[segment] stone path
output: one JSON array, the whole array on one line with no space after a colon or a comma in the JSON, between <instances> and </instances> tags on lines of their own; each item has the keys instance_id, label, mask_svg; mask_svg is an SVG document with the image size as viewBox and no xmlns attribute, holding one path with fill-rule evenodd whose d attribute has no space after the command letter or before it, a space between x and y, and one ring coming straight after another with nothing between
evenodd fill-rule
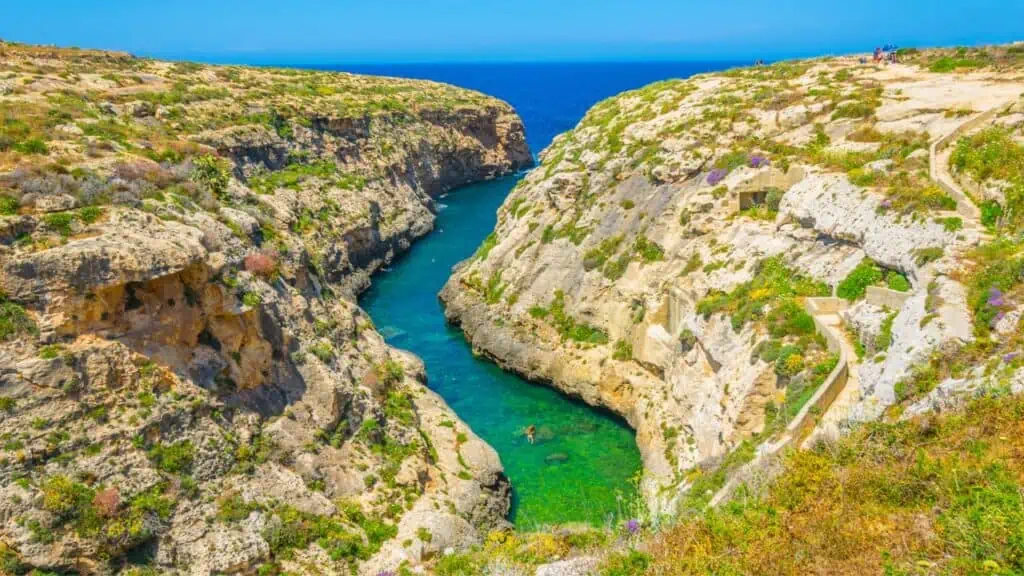
<instances>
[{"instance_id":1,"label":"stone path","mask_svg":"<svg viewBox=\"0 0 1024 576\"><path fill-rule=\"evenodd\" d=\"M837 338L842 351L840 357L847 362L847 378L832 400L831 404L818 419L814 428L799 446L805 449L822 439L837 439L840 434L840 425L848 419L852 408L860 399L860 384L857 367L857 361L858 357L855 348L843 326L842 318L836 313L816 315L817 323L833 333Z\"/></svg>"},{"instance_id":2,"label":"stone path","mask_svg":"<svg viewBox=\"0 0 1024 576\"><path fill-rule=\"evenodd\" d=\"M732 475L730 479L712 498L709 505L716 506L728 499L738 486L748 481L768 461L790 446L805 448L824 435L838 434L838 427L859 398L859 384L855 364L857 356L854 348L842 326L843 322L839 314L847 305L846 301L836 297L806 298L805 307L814 319L817 330L826 340L829 350L840 357L837 365L818 389L789 424L778 440L760 445L754 460Z\"/></svg>"},{"instance_id":3,"label":"stone path","mask_svg":"<svg viewBox=\"0 0 1024 576\"><path fill-rule=\"evenodd\" d=\"M848 304L835 296L826 298L807 298L804 304L814 319L818 332L825 338L831 352L839 354L839 363L776 441L760 445L755 459L731 475L731 479L712 497L709 506L716 506L727 500L740 485L749 481L761 470L767 468L764 464L790 446L804 449L823 439L839 438L841 424L848 420L852 407L860 400L860 383L856 367L858 356L846 333L840 313ZM961 136L991 122L1003 111L1017 101L1016 97L1009 101L970 117L947 134L934 138L930 144L930 177L958 203L955 211L944 211L934 214L938 218L960 217L965 228L984 234L980 210L948 170L952 150L948 145Z\"/></svg>"},{"instance_id":4,"label":"stone path","mask_svg":"<svg viewBox=\"0 0 1024 576\"><path fill-rule=\"evenodd\" d=\"M948 194L956 201L958 214L965 219L965 226L981 228L980 221L981 215L980 210L952 175L949 170L950 158L953 150L950 145L958 138L993 121L999 114L1017 102L1019 96L988 110L974 115L970 117L950 132L932 140L929 151L930 159L930 177Z\"/></svg>"}]
</instances>

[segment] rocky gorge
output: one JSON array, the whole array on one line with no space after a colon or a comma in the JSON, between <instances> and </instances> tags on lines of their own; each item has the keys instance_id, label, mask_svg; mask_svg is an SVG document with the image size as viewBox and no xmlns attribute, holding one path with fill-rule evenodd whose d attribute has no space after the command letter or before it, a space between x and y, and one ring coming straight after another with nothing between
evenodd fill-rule
<instances>
[{"instance_id":1,"label":"rocky gorge","mask_svg":"<svg viewBox=\"0 0 1024 576\"><path fill-rule=\"evenodd\" d=\"M623 502L621 518L605 527L552 526L519 533L507 524L511 490L497 455L426 384L422 361L387 344L355 299L378 271L433 227L439 193L531 165L522 123L507 103L444 84L323 72L162 62L115 53L0 44L0 573L477 575L802 574L1010 574L1024 570L1021 495L1024 344L1024 46L902 50L893 64L853 55L783 62L660 82L604 100L541 154L541 162L504 199L494 232L455 270L440 294L449 322L463 329L475 352L514 373L620 415L635 430L644 468L639 502Z\"/></svg>"},{"instance_id":2,"label":"rocky gorge","mask_svg":"<svg viewBox=\"0 0 1024 576\"><path fill-rule=\"evenodd\" d=\"M427 387L419 359L387 346L355 299L372 274L433 228L436 196L455 187L500 176L532 164L521 121L507 104L478 93L432 82L364 77L349 74L163 62L116 53L0 43L0 554L4 573L237 573L372 574L475 542L504 524L511 494L498 457Z\"/></svg>"},{"instance_id":3,"label":"rocky gorge","mask_svg":"<svg viewBox=\"0 0 1024 576\"><path fill-rule=\"evenodd\" d=\"M635 428L645 467L644 493L654 519L702 509L741 469L748 474L787 444L834 437L862 422L930 412L961 392L1022 387L1019 223L1024 108L1021 46L905 52L900 63L884 64L853 56L781 63L661 82L603 101L541 154L542 163L507 197L494 234L457 270L442 292L449 319L463 328L476 350L508 369L620 414ZM809 305L815 300L835 302L820 316ZM806 427L796 438L788 429ZM844 381L830 390L840 371Z\"/></svg>"}]
</instances>

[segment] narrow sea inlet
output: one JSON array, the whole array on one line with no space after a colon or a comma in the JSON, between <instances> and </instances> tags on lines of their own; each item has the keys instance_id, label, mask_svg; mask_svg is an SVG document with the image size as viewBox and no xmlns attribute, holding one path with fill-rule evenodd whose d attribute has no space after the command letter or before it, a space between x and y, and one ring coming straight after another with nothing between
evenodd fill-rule
<instances>
[{"instance_id":1,"label":"narrow sea inlet","mask_svg":"<svg viewBox=\"0 0 1024 576\"><path fill-rule=\"evenodd\" d=\"M567 398L546 387L534 385L474 356L461 331L447 326L437 294L449 276L452 265L470 256L495 225L496 211L518 179L508 178L464 188L439 201L447 206L440 212L434 232L420 241L387 272L378 275L360 301L390 344L417 354L425 363L430 387L439 393L474 431L497 450L513 487L512 521L521 529L566 522L601 524L623 512L635 493L632 480L642 467L633 432L615 417ZM530 425L536 426L536 442L530 445L523 432Z\"/></svg>"}]
</instances>

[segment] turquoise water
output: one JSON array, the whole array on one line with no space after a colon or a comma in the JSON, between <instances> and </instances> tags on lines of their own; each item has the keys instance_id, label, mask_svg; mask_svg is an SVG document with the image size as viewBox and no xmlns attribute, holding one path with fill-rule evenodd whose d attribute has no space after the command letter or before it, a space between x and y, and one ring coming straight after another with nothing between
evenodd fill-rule
<instances>
[{"instance_id":1,"label":"turquoise water","mask_svg":"<svg viewBox=\"0 0 1024 576\"><path fill-rule=\"evenodd\" d=\"M449 207L440 213L435 232L419 242L390 272L378 276L361 301L392 345L412 351L425 361L430 384L474 430L498 451L514 489L513 520L521 528L574 521L602 523L618 513L635 494L630 482L641 466L632 431L607 414L572 401L547 388L532 385L487 362L474 358L460 331L447 328L437 294L449 276L451 266L470 255L493 228L497 209L517 180L507 179L461 189L441 201ZM511 102L524 121L531 151L540 152L555 136L572 128L592 105L609 96L667 78L681 78L734 65L726 62L632 62L628 63L405 64L366 66L319 66L362 73L436 80L478 90ZM520 432L530 424L538 426L539 443L530 446Z\"/></svg>"},{"instance_id":2,"label":"turquoise water","mask_svg":"<svg viewBox=\"0 0 1024 576\"><path fill-rule=\"evenodd\" d=\"M512 519L519 529L576 521L602 524L617 515L635 493L631 481L642 466L632 430L614 417L507 373L491 363L474 357L461 331L447 326L437 294L449 276L452 265L471 255L495 225L496 211L516 181L514 177L464 188L439 201L448 206L440 212L434 232L418 242L390 271L378 275L360 301L389 343L417 354L426 364L429 386L441 395L462 419L498 452L513 487ZM521 432L530 424L537 426L537 443L530 445Z\"/></svg>"}]
</instances>

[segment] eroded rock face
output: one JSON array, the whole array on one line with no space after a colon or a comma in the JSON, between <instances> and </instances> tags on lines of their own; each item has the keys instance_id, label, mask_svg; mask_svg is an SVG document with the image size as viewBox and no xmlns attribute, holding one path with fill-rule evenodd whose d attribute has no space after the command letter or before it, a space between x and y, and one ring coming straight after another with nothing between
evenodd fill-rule
<instances>
[{"instance_id":1,"label":"eroded rock face","mask_svg":"<svg viewBox=\"0 0 1024 576\"><path fill-rule=\"evenodd\" d=\"M851 288L863 274L878 274L866 283L894 286L911 294L892 296L890 304L858 304L827 324L842 325L869 347L871 356L854 362L858 372L837 400L830 422L876 419L898 400L897 385L933 353L970 343L975 328L961 280L968 251L986 238L978 223L961 220L952 201L928 178L929 142L958 126L938 110L963 105L960 88L995 106L1024 87L981 76L951 78L901 64L878 69L841 57L662 82L599 103L572 132L559 136L542 155L542 165L528 176L499 209L497 228L475 257L461 264L441 293L450 321L462 327L476 350L506 368L622 415L635 428L646 471L643 488L654 511L671 513L692 479L751 439L769 446L838 361L814 335L824 319L802 316L803 297L839 294L863 302L865 290ZM779 317L798 319L797 325L779 326Z\"/></svg>"},{"instance_id":2,"label":"eroded rock face","mask_svg":"<svg viewBox=\"0 0 1024 576\"><path fill-rule=\"evenodd\" d=\"M506 526L511 491L498 457L427 386L420 360L387 346L354 299L373 273L434 226L434 194L517 170L531 162L521 122L505 103L443 85L312 73L306 79L321 87L317 97L265 95L257 109L249 91L275 84L275 72L172 65L90 53L4 47L0 70L40 61L84 72L78 83L49 77L70 92L99 90L118 104L84 105L83 131L61 130L48 147L70 168L54 176L18 154L12 171L0 160L0 306L4 306L0 346L0 550L5 568L102 574L131 572L133 562L170 574L254 573L266 569L299 574L375 574L475 543L489 530ZM99 146L82 134L95 134L97 121L124 128L126 140ZM347 115L332 97L338 85L367 99ZM131 65L149 92L107 85ZM15 96L27 108L56 105L32 88ZM430 105L382 96L414 89L429 96ZM135 151L148 149L158 161L135 155L122 145L130 141ZM224 114L238 122L217 127Z\"/></svg>"}]
</instances>

